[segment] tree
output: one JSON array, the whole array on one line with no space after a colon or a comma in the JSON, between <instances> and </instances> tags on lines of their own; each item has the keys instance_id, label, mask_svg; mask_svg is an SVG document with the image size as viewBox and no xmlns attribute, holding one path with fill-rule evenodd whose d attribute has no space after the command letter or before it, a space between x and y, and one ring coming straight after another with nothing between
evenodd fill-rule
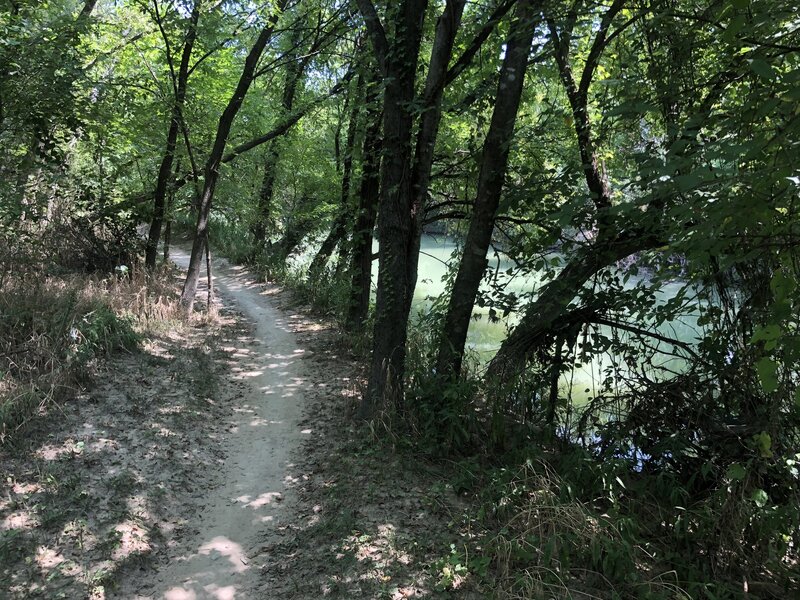
<instances>
[{"instance_id":1,"label":"tree","mask_svg":"<svg viewBox=\"0 0 800 600\"><path fill-rule=\"evenodd\" d=\"M347 308L346 326L350 331L363 329L366 324L369 310L373 256L372 245L379 198L380 174L380 157L382 153L381 127L382 123L382 108L379 96L379 75L376 68L372 65L366 92L366 125L361 155L362 163L357 206L352 234L351 264L350 268L351 278L349 300Z\"/></svg>"},{"instance_id":2,"label":"tree","mask_svg":"<svg viewBox=\"0 0 800 600\"><path fill-rule=\"evenodd\" d=\"M609 29L624 5L623 0L616 0L603 14L588 53L579 82L575 81L569 57L571 39L577 18L578 3L567 14L560 32L552 16L548 16L548 28L559 75L570 105L582 168L592 204L595 210L595 225L598 229L596 242L593 246L578 253L549 285L541 291L536 301L526 308L523 318L506 339L492 362L490 372L495 375L510 376L518 372L530 351L545 334L557 326L558 320L588 279L599 271L634 253L658 246L661 239L657 231L658 222L651 219L650 213L641 223L619 225L608 218L612 195L606 176L602 171L596 152L596 143L593 137L588 104L589 88L594 77L603 51L614 38L634 21L628 21L610 34Z\"/></svg>"},{"instance_id":3,"label":"tree","mask_svg":"<svg viewBox=\"0 0 800 600\"><path fill-rule=\"evenodd\" d=\"M204 168L204 186L198 204L198 213L194 240L188 269L181 296L181 302L188 312L192 310L207 242L208 222L217 181L228 137L234 120L252 83L260 57L271 38L276 24L286 4L286 0L278 0L276 7L268 18L265 26L260 32L247 57L237 86L219 120L215 141Z\"/></svg>"},{"instance_id":4,"label":"tree","mask_svg":"<svg viewBox=\"0 0 800 600\"><path fill-rule=\"evenodd\" d=\"M532 42L535 30L536 5L533 1L519 0L510 31L500 76L491 124L483 147L476 199L473 205L473 212L456 278L452 289L439 344L437 360L437 373L448 380L459 376L467 332L479 286L488 263L486 256L494 229L506 168Z\"/></svg>"},{"instance_id":5,"label":"tree","mask_svg":"<svg viewBox=\"0 0 800 600\"><path fill-rule=\"evenodd\" d=\"M387 21L393 22L395 35L389 41L373 5L367 0L360 0L358 4L366 24L375 54L385 79L383 141L384 158L381 173L381 197L378 214L379 268L375 331L368 389L361 408L362 416L370 415L379 402L387 400L402 410L408 319L416 280L420 237L439 121L444 87L463 71L513 2L501 2L452 67L448 69L465 4L459 0L448 1L436 25L430 65L421 102L422 115L415 146L411 147L415 117L413 110L416 66L426 2L408 2L387 11Z\"/></svg>"},{"instance_id":6,"label":"tree","mask_svg":"<svg viewBox=\"0 0 800 600\"><path fill-rule=\"evenodd\" d=\"M158 243L164 219L166 198L168 193L168 187L173 176L173 166L179 130L183 121L183 108L189 75L190 60L197 35L197 30L201 9L201 0L195 0L189 18L177 73L174 68L172 53L159 11L157 2L154 2L154 15L164 39L167 62L169 66L174 96L164 155L159 168L155 190L153 214L149 231L144 264L151 270L155 267Z\"/></svg>"},{"instance_id":7,"label":"tree","mask_svg":"<svg viewBox=\"0 0 800 600\"><path fill-rule=\"evenodd\" d=\"M379 267L375 330L368 388L361 411L366 416L381 400L390 398L399 408L402 403L408 312L407 294L413 283L408 280L408 255L413 234L410 211L412 196L411 180L407 175L412 157L412 140L414 119L413 104L415 93L417 65L427 0L403 0L387 8L386 21L393 24L393 36L389 38L371 0L358 0L358 5L365 21L375 55L384 77L383 147L384 157L381 170L381 187L378 216Z\"/></svg>"},{"instance_id":8,"label":"tree","mask_svg":"<svg viewBox=\"0 0 800 600\"><path fill-rule=\"evenodd\" d=\"M306 69L312 60L326 44L330 44L341 31L344 21L341 17L342 9L336 10L327 20L321 7L310 42L306 40L301 16L294 25L288 49L284 56L286 64L283 91L281 97L281 107L277 117L286 118L292 114L296 95ZM280 156L276 138L267 143L263 171L263 177L259 190L256 216L252 227L253 241L253 257L268 249L270 226L273 216L273 199L277 167ZM301 50L303 43L308 43L309 47Z\"/></svg>"},{"instance_id":9,"label":"tree","mask_svg":"<svg viewBox=\"0 0 800 600\"><path fill-rule=\"evenodd\" d=\"M348 223L351 219L352 209L350 205L350 186L353 164L353 158L358 121L361 110L361 98L363 87L363 76L358 74L355 87L350 96L352 106L350 111L342 164L342 174L339 211L327 236L324 240L310 264L308 270L310 278L318 277L325 267L327 262L337 245L341 243L346 233ZM348 106L345 102L345 111Z\"/></svg>"}]
</instances>

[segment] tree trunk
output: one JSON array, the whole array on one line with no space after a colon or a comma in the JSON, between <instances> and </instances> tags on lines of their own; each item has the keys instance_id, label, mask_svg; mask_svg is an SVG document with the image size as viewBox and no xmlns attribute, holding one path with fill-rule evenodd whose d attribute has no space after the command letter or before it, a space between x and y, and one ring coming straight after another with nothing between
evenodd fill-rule
<instances>
[{"instance_id":1,"label":"tree trunk","mask_svg":"<svg viewBox=\"0 0 800 600\"><path fill-rule=\"evenodd\" d=\"M374 8L369 0L359 0L358 4L370 29L373 44L386 76L383 119L384 151L381 173L381 187L378 224L379 248L379 274L373 349L368 387L360 410L362 418L371 415L381 401L390 401L402 412L408 312L406 299L410 283L408 279L408 254L413 235L410 211L412 202L412 192L409 171L411 164L416 74L424 17L428 0L407 0L390 6L389 12L395 19L394 37L390 51L384 30L380 28Z\"/></svg>"},{"instance_id":2,"label":"tree trunk","mask_svg":"<svg viewBox=\"0 0 800 600\"><path fill-rule=\"evenodd\" d=\"M273 217L272 208L277 168L280 156L278 145L279 141L277 138L271 141L266 149L263 169L264 173L258 197L256 220L252 227L253 241L253 259L265 249ZM284 87L281 100L281 116L285 116L292 112L298 86L306 66L310 60L311 52L301 59L297 56L301 29L297 28L293 34L291 45L295 50L291 52L286 68Z\"/></svg>"},{"instance_id":3,"label":"tree trunk","mask_svg":"<svg viewBox=\"0 0 800 600\"><path fill-rule=\"evenodd\" d=\"M555 52L555 57L560 77L569 101L584 175L593 200L598 209L609 207L611 200L611 192L608 182L601 169L594 142L588 109L588 89L581 89L576 85L568 55L569 43L569 31L563 34L564 39L560 39L552 21L549 25Z\"/></svg>"},{"instance_id":4,"label":"tree trunk","mask_svg":"<svg viewBox=\"0 0 800 600\"><path fill-rule=\"evenodd\" d=\"M163 240L163 262L166 263L169 261L171 247L172 221L172 213L175 201L176 191L173 186L170 186L170 190L168 194L166 207L165 208L165 228ZM179 172L181 168L181 162L179 158L174 171L173 176ZM199 196L196 190L195 198Z\"/></svg>"},{"instance_id":5,"label":"tree trunk","mask_svg":"<svg viewBox=\"0 0 800 600\"><path fill-rule=\"evenodd\" d=\"M590 278L602 269L611 266L632 254L657 247L664 242L653 235L645 234L628 234L606 242L600 242L586 246L577 252L560 273L544 287L538 297L527 307L521 320L504 341L489 366L488 377L506 380L518 374L523 368L528 357L544 336L558 328L558 320L565 314L567 308Z\"/></svg>"},{"instance_id":6,"label":"tree trunk","mask_svg":"<svg viewBox=\"0 0 800 600\"><path fill-rule=\"evenodd\" d=\"M260 33L245 61L245 65L236 88L220 118L214 143L204 169L204 187L200 197L199 207L194 239L189 266L181 297L181 303L187 311L192 311L200 273L200 267L207 242L208 223L215 189L219 174L219 170L228 137L234 120L253 81L257 64L266 45L271 38L276 23L288 0L279 0L275 9L270 17L267 25Z\"/></svg>"},{"instance_id":7,"label":"tree trunk","mask_svg":"<svg viewBox=\"0 0 800 600\"><path fill-rule=\"evenodd\" d=\"M214 287L213 281L212 262L210 247L210 244L206 243L206 261L207 283L207 312L211 313L213 305Z\"/></svg>"},{"instance_id":8,"label":"tree trunk","mask_svg":"<svg viewBox=\"0 0 800 600\"><path fill-rule=\"evenodd\" d=\"M152 271L156 265L157 247L164 219L166 197L172 173L172 169L181 122L183 105L185 99L189 69L189 63L195 41L200 12L200 0L195 0L187 30L175 87L175 93L165 152L160 165L154 196L154 206L145 255L145 266Z\"/></svg>"},{"instance_id":9,"label":"tree trunk","mask_svg":"<svg viewBox=\"0 0 800 600\"><path fill-rule=\"evenodd\" d=\"M437 359L437 374L447 379L456 379L460 373L467 333L476 296L487 265L486 255L490 244L507 166L509 151L522 92L526 68L535 26L534 0L520 0L511 26L500 76L492 119L483 148L476 198L459 268L453 287L439 343Z\"/></svg>"},{"instance_id":10,"label":"tree trunk","mask_svg":"<svg viewBox=\"0 0 800 600\"><path fill-rule=\"evenodd\" d=\"M360 108L361 94L363 87L363 78L359 76L356 83L348 127L342 166L342 177L340 195L340 204L339 213L336 217L329 232L312 261L308 271L311 278L317 277L322 272L335 248L345 237L348 223L352 215L352 209L350 205L350 185L352 169L352 161Z\"/></svg>"},{"instance_id":11,"label":"tree trunk","mask_svg":"<svg viewBox=\"0 0 800 600\"><path fill-rule=\"evenodd\" d=\"M413 202L411 210L413 235L408 256L408 279L410 286L406 296L407 309L409 314L418 276L419 255L425 208L429 188L434 155L435 144L441 119L443 94L448 72L448 66L452 58L455 38L459 28L466 0L449 0L437 22L430 63L423 94L422 116L417 136L412 175Z\"/></svg>"},{"instance_id":12,"label":"tree trunk","mask_svg":"<svg viewBox=\"0 0 800 600\"><path fill-rule=\"evenodd\" d=\"M91 14L95 7L97 0L86 0L78 17L79 20L86 20Z\"/></svg>"},{"instance_id":13,"label":"tree trunk","mask_svg":"<svg viewBox=\"0 0 800 600\"><path fill-rule=\"evenodd\" d=\"M253 243L251 260L254 261L265 248L268 241L268 232L271 228L271 224L273 220L272 209L272 201L279 157L278 146L278 139L273 139L268 145L265 151L263 166L264 173L258 196L256 220L252 227Z\"/></svg>"},{"instance_id":14,"label":"tree trunk","mask_svg":"<svg viewBox=\"0 0 800 600\"><path fill-rule=\"evenodd\" d=\"M373 81L368 86L366 103L367 107L367 126L364 137L362 155L362 170L359 193L359 203L352 237L350 262L352 275L350 289L350 299L346 324L348 330L352 331L364 328L368 316L371 287L373 233L377 212L379 198L380 170L382 143L381 134L382 112L378 97L378 81Z\"/></svg>"},{"instance_id":15,"label":"tree trunk","mask_svg":"<svg viewBox=\"0 0 800 600\"><path fill-rule=\"evenodd\" d=\"M164 235L163 248L163 259L164 263L168 263L170 256L171 234L172 224L172 220L168 219L166 222Z\"/></svg>"}]
</instances>

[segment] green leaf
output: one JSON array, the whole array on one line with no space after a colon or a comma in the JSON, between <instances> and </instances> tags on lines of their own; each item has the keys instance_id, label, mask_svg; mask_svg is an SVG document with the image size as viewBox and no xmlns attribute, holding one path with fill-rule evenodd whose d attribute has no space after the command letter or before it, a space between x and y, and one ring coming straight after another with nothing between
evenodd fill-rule
<instances>
[{"instance_id":1,"label":"green leaf","mask_svg":"<svg viewBox=\"0 0 800 600\"><path fill-rule=\"evenodd\" d=\"M772 80L776 78L777 74L773 68L765 61L761 59L754 59L750 61L750 67L753 72L761 78L767 80Z\"/></svg>"},{"instance_id":2,"label":"green leaf","mask_svg":"<svg viewBox=\"0 0 800 600\"><path fill-rule=\"evenodd\" d=\"M753 491L751 498L754 502L759 508L763 508L767 504L769 499L767 494L764 490L759 488Z\"/></svg>"},{"instance_id":3,"label":"green leaf","mask_svg":"<svg viewBox=\"0 0 800 600\"><path fill-rule=\"evenodd\" d=\"M753 441L757 450L758 450L762 458L770 458L774 455L771 449L772 443L771 437L769 433L763 431L753 435Z\"/></svg>"},{"instance_id":4,"label":"green leaf","mask_svg":"<svg viewBox=\"0 0 800 600\"><path fill-rule=\"evenodd\" d=\"M777 390L778 386L778 379L777 375L778 369L778 364L771 359L765 357L758 361L755 366L761 381L762 387L766 393L771 393Z\"/></svg>"},{"instance_id":5,"label":"green leaf","mask_svg":"<svg viewBox=\"0 0 800 600\"><path fill-rule=\"evenodd\" d=\"M784 300L795 291L797 285L793 278L789 277L779 270L774 273L770 283L770 288L775 295L777 300Z\"/></svg>"},{"instance_id":6,"label":"green leaf","mask_svg":"<svg viewBox=\"0 0 800 600\"><path fill-rule=\"evenodd\" d=\"M746 470L741 464L737 463L732 463L729 467L726 474L727 478L734 480L743 480L746 474Z\"/></svg>"},{"instance_id":7,"label":"green leaf","mask_svg":"<svg viewBox=\"0 0 800 600\"><path fill-rule=\"evenodd\" d=\"M772 324L764 326L760 326L756 328L751 339L751 343L755 343L761 341L769 341L776 340L781 334L781 329L779 325Z\"/></svg>"}]
</instances>

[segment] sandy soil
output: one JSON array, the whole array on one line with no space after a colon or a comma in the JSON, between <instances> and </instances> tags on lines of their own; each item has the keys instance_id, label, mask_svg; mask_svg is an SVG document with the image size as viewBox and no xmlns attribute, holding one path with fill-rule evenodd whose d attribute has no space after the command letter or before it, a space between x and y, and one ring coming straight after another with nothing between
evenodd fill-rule
<instances>
[{"instance_id":1,"label":"sandy soil","mask_svg":"<svg viewBox=\"0 0 800 600\"><path fill-rule=\"evenodd\" d=\"M256 283L241 269L218 260L216 265L215 284L224 304L236 311L247 324L250 334L232 347L225 347L233 359L232 378L244 384L226 434L225 449L228 457L223 466L224 477L218 486L208 491L204 498L205 507L195 516L197 534L185 542L169 563L149 577L155 581L136 593L135 598L163 598L167 600L189 600L199 598L227 599L252 597L260 582L258 565L253 562L270 530L285 526L288 504L292 504L291 488L298 475L291 460L303 437L312 432L299 426L309 380L301 361L304 351L297 343L286 314L275 309L270 302L270 288ZM178 251L172 258L181 267L188 265L188 255ZM121 595L126 595L128 586L124 584Z\"/></svg>"}]
</instances>

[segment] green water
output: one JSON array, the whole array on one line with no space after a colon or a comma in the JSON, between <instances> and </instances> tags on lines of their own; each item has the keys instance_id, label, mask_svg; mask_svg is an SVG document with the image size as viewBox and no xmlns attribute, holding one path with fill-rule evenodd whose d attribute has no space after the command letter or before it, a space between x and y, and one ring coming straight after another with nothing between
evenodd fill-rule
<instances>
[{"instance_id":1,"label":"green water","mask_svg":"<svg viewBox=\"0 0 800 600\"><path fill-rule=\"evenodd\" d=\"M420 317L428 312L433 301L445 292L449 266L456 258L457 245L447 236L425 234L421 241L421 251L418 268L418 278L412 306L412 328L418 325ZM562 394L571 396L574 403L581 404L588 398L595 396L600 384L609 368L614 368L616 372L614 379L622 383L630 370L618 356L598 355L588 363L574 365L572 370L564 375L561 382ZM519 315L513 312L505 317L489 321L489 308L475 307L467 338L467 348L477 359L480 364L486 365L494 355L509 331L518 321ZM503 256L490 253L488 266L497 273L497 282L505 285L505 293L513 292L518 296L529 294L541 285L541 279L535 275L507 275L506 271L516 272L514 263ZM701 336L701 331L697 324L697 319L694 315L659 326L656 330L660 334L679 341L691 343ZM656 357L652 362L678 372L684 368L684 361L667 353ZM673 297L682 289L683 283L663 284L656 303L661 303ZM312 248L294 259L298 265L310 260L313 255ZM610 337L611 330L606 326L594 327L590 331ZM653 340L653 346L671 351L671 345ZM632 287L642 280L631 276L627 285ZM377 267L373 271L373 293L377 282ZM648 328L649 323L631 323L637 327ZM618 331L617 335L623 338L632 334ZM481 289L487 292L490 288L485 281ZM374 253L378 250L376 241L373 248Z\"/></svg>"},{"instance_id":2,"label":"green water","mask_svg":"<svg viewBox=\"0 0 800 600\"><path fill-rule=\"evenodd\" d=\"M443 236L425 235L422 240L418 279L412 311L416 316L425 313L433 300L445 291L444 279L457 247L453 241ZM618 357L602 355L585 364L576 364L573 369L561 379L562 394L569 392L575 402L581 403L595 394L608 368L614 367L619 376L614 379L624 380L630 369ZM492 358L505 338L510 327L515 325L519 317L515 312L497 321L489 321L488 308L475 307L468 334L467 347L485 364ZM513 292L519 296L537 288L542 280L534 275L520 276L508 276L504 273L515 265L503 256L490 255L489 267L497 270L499 282L506 283L506 293ZM701 334L695 315L657 327L656 331L664 336L684 342L694 342ZM674 371L681 371L685 365L682 360L665 353L654 360L659 366L665 366ZM680 282L663 285L656 302L661 303L673 297L683 288ZM592 329L600 335L612 336L609 327L601 326ZM672 349L671 345L653 340L653 345L668 351ZM639 278L631 277L627 284L632 287L640 282ZM648 328L648 323L634 323L637 327ZM624 332L617 332L619 336L631 335ZM489 286L484 282L483 289L489 291Z\"/></svg>"}]
</instances>

